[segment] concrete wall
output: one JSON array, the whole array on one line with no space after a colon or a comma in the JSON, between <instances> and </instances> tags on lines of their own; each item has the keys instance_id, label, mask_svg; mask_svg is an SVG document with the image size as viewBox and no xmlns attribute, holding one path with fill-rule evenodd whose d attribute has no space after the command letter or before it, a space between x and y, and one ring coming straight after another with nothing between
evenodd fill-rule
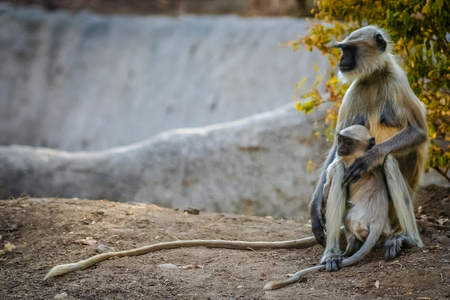
<instances>
[{"instance_id":1,"label":"concrete wall","mask_svg":"<svg viewBox=\"0 0 450 300\"><path fill-rule=\"evenodd\" d=\"M280 45L306 33L306 20L285 18L264 18L245 19L233 16L213 17L106 17L85 13L74 15L60 12L48 13L37 9L13 10L0 13L0 130L0 145L18 144L47 147L71 151L105 149L137 142L169 129L202 126L239 119L257 113L268 111L293 102L295 83L306 77L310 78L304 88L310 87L314 77L314 62L324 65L327 63L320 54L294 50Z\"/></svg>"}]
</instances>

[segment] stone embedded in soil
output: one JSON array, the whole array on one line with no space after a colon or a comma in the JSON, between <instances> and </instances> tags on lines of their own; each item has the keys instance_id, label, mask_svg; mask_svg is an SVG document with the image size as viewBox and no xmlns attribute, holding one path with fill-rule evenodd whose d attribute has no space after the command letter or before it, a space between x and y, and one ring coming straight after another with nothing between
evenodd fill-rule
<instances>
[{"instance_id":1,"label":"stone embedded in soil","mask_svg":"<svg viewBox=\"0 0 450 300\"><path fill-rule=\"evenodd\" d=\"M114 252L116 251L114 247L110 247L103 244L101 244L97 246L96 251L99 253L103 253Z\"/></svg>"},{"instance_id":2,"label":"stone embedded in soil","mask_svg":"<svg viewBox=\"0 0 450 300\"><path fill-rule=\"evenodd\" d=\"M167 269L178 269L178 267L176 265L168 263L164 264L157 265L159 266L159 267Z\"/></svg>"}]
</instances>

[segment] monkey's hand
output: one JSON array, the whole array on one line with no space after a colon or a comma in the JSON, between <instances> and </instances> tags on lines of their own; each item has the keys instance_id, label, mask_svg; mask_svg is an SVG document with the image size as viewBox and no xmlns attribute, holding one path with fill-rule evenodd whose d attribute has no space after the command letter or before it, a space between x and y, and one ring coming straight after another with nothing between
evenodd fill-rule
<instances>
[{"instance_id":1,"label":"monkey's hand","mask_svg":"<svg viewBox=\"0 0 450 300\"><path fill-rule=\"evenodd\" d=\"M326 266L326 270L329 271L337 271L341 269L342 267L343 256L340 250L338 249L331 249L333 250L329 252L325 252L321 260L321 264L325 264Z\"/></svg>"},{"instance_id":2,"label":"monkey's hand","mask_svg":"<svg viewBox=\"0 0 450 300\"><path fill-rule=\"evenodd\" d=\"M312 231L314 235L317 242L324 247L326 246L326 236L324 232L324 229L325 225L321 211L317 210L312 210L311 213L311 219Z\"/></svg>"},{"instance_id":3,"label":"monkey's hand","mask_svg":"<svg viewBox=\"0 0 450 300\"><path fill-rule=\"evenodd\" d=\"M348 168L345 171L342 184L343 186L347 186L352 183L356 182L363 174L371 170L376 166L382 163L386 154L382 150L382 148L375 146L371 150L367 151L364 155L356 159L352 165Z\"/></svg>"}]
</instances>

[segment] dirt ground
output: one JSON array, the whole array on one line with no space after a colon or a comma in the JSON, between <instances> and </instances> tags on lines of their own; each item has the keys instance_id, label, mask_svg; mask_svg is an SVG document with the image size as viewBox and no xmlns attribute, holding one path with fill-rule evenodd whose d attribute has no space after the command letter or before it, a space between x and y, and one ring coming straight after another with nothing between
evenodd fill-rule
<instances>
[{"instance_id":1,"label":"dirt ground","mask_svg":"<svg viewBox=\"0 0 450 300\"><path fill-rule=\"evenodd\" d=\"M450 194L450 188L427 186L419 195L418 223L425 247L405 250L396 260L387 262L383 261L381 249L375 249L362 263L335 273L323 272L309 276L306 281L273 291L263 291L264 283L270 279L280 277L318 263L323 249L317 245L308 249L247 251L226 249L192 248L164 250L140 256L114 259L102 262L87 269L42 281L45 275L53 265L78 261L95 255L97 246L102 244L122 250L159 242L180 239L218 239L260 241L290 240L311 235L307 220L276 220L272 218L203 212L197 215L174 209L161 208L153 205L72 199L22 197L18 199L0 201L0 251L8 241L17 248L0 257L0 299L51 299L55 298L76 299L330 299L450 299ZM179 268L168 268L163 264L173 264Z\"/></svg>"}]
</instances>

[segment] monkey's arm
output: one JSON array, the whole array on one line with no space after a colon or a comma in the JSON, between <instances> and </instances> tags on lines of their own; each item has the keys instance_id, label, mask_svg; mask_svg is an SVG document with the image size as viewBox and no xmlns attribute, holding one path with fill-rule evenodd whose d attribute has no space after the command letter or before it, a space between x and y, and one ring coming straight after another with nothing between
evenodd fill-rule
<instances>
[{"instance_id":1,"label":"monkey's arm","mask_svg":"<svg viewBox=\"0 0 450 300\"><path fill-rule=\"evenodd\" d=\"M414 209L411 194L400 170L398 162L392 155L387 155L384 165L384 171L387 185L392 203L394 204L396 214L401 227L401 234L406 237L406 242L411 246L415 245L419 247L424 247L420 237L414 213ZM392 259L400 249L396 249L397 247L392 247L388 249L390 247L385 247L386 255L386 259ZM403 242L400 236L401 241L400 246Z\"/></svg>"},{"instance_id":2,"label":"monkey's arm","mask_svg":"<svg viewBox=\"0 0 450 300\"><path fill-rule=\"evenodd\" d=\"M356 182L365 172L369 171L378 165L382 164L387 154L398 154L407 153L416 148L423 143L426 142L428 137L425 129L418 126L414 126L408 123L408 125L396 135L384 142L376 145L362 156L355 160L355 161L345 172L343 183L345 185Z\"/></svg>"},{"instance_id":3,"label":"monkey's arm","mask_svg":"<svg viewBox=\"0 0 450 300\"><path fill-rule=\"evenodd\" d=\"M347 196L346 189L341 186L345 168L344 163L336 159L329 167L330 168L329 173L333 174L333 180L330 187L329 197L326 206L326 233L327 231L326 240L326 247L323 255L321 261L322 264L326 264L326 269L330 271L338 271L342 266L342 254L339 247L340 230L345 210Z\"/></svg>"},{"instance_id":4,"label":"monkey's arm","mask_svg":"<svg viewBox=\"0 0 450 300\"><path fill-rule=\"evenodd\" d=\"M334 159L336 154L336 147L337 146L333 145L324 164L323 169L314 193L313 194L312 199L310 203L310 214L312 226L312 230L317 242L325 248L326 242L326 237L324 231L325 222L322 214L323 200L324 186L327 180L327 169Z\"/></svg>"}]
</instances>

